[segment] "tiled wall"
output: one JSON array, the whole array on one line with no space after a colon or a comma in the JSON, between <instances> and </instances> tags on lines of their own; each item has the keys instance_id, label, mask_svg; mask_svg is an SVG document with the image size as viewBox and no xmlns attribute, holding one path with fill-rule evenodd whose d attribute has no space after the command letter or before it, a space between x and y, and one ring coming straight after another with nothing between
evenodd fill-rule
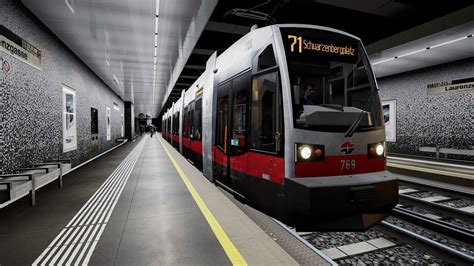
<instances>
[{"instance_id":1,"label":"tiled wall","mask_svg":"<svg viewBox=\"0 0 474 266\"><path fill-rule=\"evenodd\" d=\"M417 155L422 155L418 150L418 146L435 146L464 149L474 149L474 99L469 100L466 96L467 91L453 92L431 95L427 95L427 85L433 83L474 77L474 58L463 60L383 78L378 79L381 101L395 99L397 106L397 142L388 144L388 152ZM474 161L474 157L463 157L461 158ZM470 94L474 94L472 89Z\"/></svg>"},{"instance_id":2,"label":"tiled wall","mask_svg":"<svg viewBox=\"0 0 474 266\"><path fill-rule=\"evenodd\" d=\"M0 24L38 48L42 53L41 71L0 51L0 57L10 62L11 68L9 73L0 72L0 171L6 173L34 162L38 162L47 159L71 159L74 166L115 145L115 139L121 136L121 115L124 111L123 101L113 92L84 64L17 0L0 0ZM77 128L77 150L63 153L62 138L62 88L63 84L76 90ZM91 106L99 110L99 150L93 153L91 149L90 111ZM106 141L106 106L111 107L111 127L112 137L110 141ZM120 111L116 111L113 107L113 101L118 104Z\"/></svg>"}]
</instances>

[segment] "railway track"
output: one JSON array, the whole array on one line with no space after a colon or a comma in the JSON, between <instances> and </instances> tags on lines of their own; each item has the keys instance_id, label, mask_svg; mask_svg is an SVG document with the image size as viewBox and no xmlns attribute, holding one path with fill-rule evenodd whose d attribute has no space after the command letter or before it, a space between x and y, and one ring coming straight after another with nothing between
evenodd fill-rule
<instances>
[{"instance_id":1,"label":"railway track","mask_svg":"<svg viewBox=\"0 0 474 266\"><path fill-rule=\"evenodd\" d=\"M472 228L473 214L470 210L473 194L438 188L434 188L424 185L402 182L400 197L402 204L394 209L390 216L380 224L366 232L308 232L298 233L306 242L322 252L339 264L388 263L412 264L416 263L429 264L435 263L440 264L453 263L459 265L474 265L474 234ZM464 201L460 207L449 202ZM463 221L457 224L450 221L455 219ZM424 192L426 197L420 197Z\"/></svg>"}]
</instances>

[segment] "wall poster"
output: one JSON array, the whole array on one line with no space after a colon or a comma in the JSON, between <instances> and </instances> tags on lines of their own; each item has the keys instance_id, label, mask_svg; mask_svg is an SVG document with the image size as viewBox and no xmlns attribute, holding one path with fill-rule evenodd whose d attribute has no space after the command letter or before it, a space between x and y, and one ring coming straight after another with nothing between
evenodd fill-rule
<instances>
[{"instance_id":1,"label":"wall poster","mask_svg":"<svg viewBox=\"0 0 474 266\"><path fill-rule=\"evenodd\" d=\"M124 137L124 115L125 114L121 113L121 137Z\"/></svg>"},{"instance_id":2,"label":"wall poster","mask_svg":"<svg viewBox=\"0 0 474 266\"><path fill-rule=\"evenodd\" d=\"M111 140L111 111L109 107L106 107L106 139L107 141Z\"/></svg>"},{"instance_id":3,"label":"wall poster","mask_svg":"<svg viewBox=\"0 0 474 266\"><path fill-rule=\"evenodd\" d=\"M396 142L396 100L390 100L388 101L384 101L382 102L383 114L385 123L386 139L387 142Z\"/></svg>"},{"instance_id":4,"label":"wall poster","mask_svg":"<svg viewBox=\"0 0 474 266\"><path fill-rule=\"evenodd\" d=\"M77 149L77 128L76 105L76 94L74 90L70 88L63 86L62 91L62 103L63 117L62 115L63 123L63 152L67 152Z\"/></svg>"}]
</instances>

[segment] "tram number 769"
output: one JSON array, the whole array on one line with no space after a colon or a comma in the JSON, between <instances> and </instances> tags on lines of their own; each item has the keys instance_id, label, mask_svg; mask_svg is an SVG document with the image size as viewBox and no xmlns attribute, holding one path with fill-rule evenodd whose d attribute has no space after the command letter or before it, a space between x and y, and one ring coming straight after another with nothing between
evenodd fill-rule
<instances>
[{"instance_id":1,"label":"tram number 769","mask_svg":"<svg viewBox=\"0 0 474 266\"><path fill-rule=\"evenodd\" d=\"M340 162L341 166L341 170L352 170L356 168L356 160L341 160Z\"/></svg>"}]
</instances>

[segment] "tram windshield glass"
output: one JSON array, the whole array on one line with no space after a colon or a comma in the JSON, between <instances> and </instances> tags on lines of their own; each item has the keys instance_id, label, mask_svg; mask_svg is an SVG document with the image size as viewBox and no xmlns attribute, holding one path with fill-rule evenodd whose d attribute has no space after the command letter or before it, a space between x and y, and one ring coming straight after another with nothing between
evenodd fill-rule
<instances>
[{"instance_id":1,"label":"tram windshield glass","mask_svg":"<svg viewBox=\"0 0 474 266\"><path fill-rule=\"evenodd\" d=\"M293 108L294 127L322 131L344 132L356 122L358 131L376 128L382 126L381 108L376 86L371 74L366 56L360 42L346 35L321 30L298 28L282 28L281 31L287 59L290 78Z\"/></svg>"}]
</instances>

